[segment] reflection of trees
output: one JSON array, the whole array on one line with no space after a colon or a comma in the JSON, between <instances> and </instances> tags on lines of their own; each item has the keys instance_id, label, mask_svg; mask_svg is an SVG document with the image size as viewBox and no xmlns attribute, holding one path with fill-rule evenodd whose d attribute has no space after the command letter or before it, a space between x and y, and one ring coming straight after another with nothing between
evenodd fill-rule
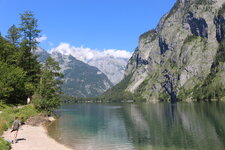
<instances>
[{"instance_id":1,"label":"reflection of trees","mask_svg":"<svg viewBox=\"0 0 225 150\"><path fill-rule=\"evenodd\" d=\"M217 105L216 103L207 104L209 103L200 103L194 104L180 103L176 105L167 104L163 103L157 104L145 104L133 105L125 107L124 113L128 131L130 138L138 150L143 148L139 148L148 146L146 145L151 145L153 150L158 149L195 149L204 150L219 149L223 149L225 141L225 130L224 109L225 105L221 103L222 104ZM135 117L139 117L138 119Z\"/></svg>"}]
</instances>

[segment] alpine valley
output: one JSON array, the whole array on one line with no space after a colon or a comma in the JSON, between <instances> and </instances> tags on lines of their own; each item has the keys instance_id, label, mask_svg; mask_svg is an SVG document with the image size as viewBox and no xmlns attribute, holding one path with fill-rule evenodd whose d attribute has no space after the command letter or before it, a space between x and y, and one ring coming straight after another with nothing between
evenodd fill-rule
<instances>
[{"instance_id":1,"label":"alpine valley","mask_svg":"<svg viewBox=\"0 0 225 150\"><path fill-rule=\"evenodd\" d=\"M118 97L122 97L121 100L128 99L135 97L150 101L169 100L173 102L181 100L186 100L190 101L197 100L216 100L224 99L225 93L225 0L178 0L170 11L164 15L155 29L153 29L143 34L139 38L139 44L128 63L125 73L125 77L124 80L111 89L106 92L103 97L109 100L118 100ZM136 96L131 97L132 94Z\"/></svg>"},{"instance_id":2,"label":"alpine valley","mask_svg":"<svg viewBox=\"0 0 225 150\"><path fill-rule=\"evenodd\" d=\"M67 53L66 54L61 50L66 50L62 48L60 46L52 50L50 53L49 53L40 47L33 52L38 56L38 61L44 63L46 59L50 56L60 63L61 71L64 75L64 82L62 86L62 90L65 95L77 97L95 97L103 93L114 85L123 79L125 67L128 61L128 58L117 58L113 56L109 55L105 55L100 57L94 58L87 61L87 59L80 59L86 56L81 54L71 55ZM128 53L129 58L131 54ZM109 65L112 69L108 68Z\"/></svg>"}]
</instances>

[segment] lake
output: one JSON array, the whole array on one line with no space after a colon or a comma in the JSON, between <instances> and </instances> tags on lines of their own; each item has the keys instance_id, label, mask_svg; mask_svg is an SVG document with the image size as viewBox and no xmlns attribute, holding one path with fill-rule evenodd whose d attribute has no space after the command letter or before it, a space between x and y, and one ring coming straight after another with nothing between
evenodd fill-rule
<instances>
[{"instance_id":1,"label":"lake","mask_svg":"<svg viewBox=\"0 0 225 150\"><path fill-rule=\"evenodd\" d=\"M149 103L131 104L127 103L115 104L76 104L64 105L58 110L55 112L61 117L59 119L47 127L49 135L59 142L76 150L225 150L225 102L212 102L210 103L180 103L176 104L164 103Z\"/></svg>"}]
</instances>

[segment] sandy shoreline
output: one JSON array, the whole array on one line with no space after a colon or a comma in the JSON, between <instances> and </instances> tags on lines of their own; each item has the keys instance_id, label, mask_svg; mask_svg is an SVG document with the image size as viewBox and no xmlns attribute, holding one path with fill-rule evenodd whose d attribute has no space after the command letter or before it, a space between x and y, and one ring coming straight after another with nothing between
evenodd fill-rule
<instances>
[{"instance_id":1,"label":"sandy shoreline","mask_svg":"<svg viewBox=\"0 0 225 150\"><path fill-rule=\"evenodd\" d=\"M68 148L61 144L57 142L53 139L47 135L47 131L44 126L36 126L25 125L21 126L17 136L18 142L19 143L13 144L12 145L12 150L73 150L69 148ZM5 140L9 140L13 139L13 137L14 133L10 133L10 129L6 131L5 131L3 135L3 136Z\"/></svg>"}]
</instances>

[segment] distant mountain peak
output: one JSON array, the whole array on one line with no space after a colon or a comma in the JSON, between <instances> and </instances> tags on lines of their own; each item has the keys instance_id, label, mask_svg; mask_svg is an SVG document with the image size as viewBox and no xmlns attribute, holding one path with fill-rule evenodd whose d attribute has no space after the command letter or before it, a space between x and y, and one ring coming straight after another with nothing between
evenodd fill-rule
<instances>
[{"instance_id":1,"label":"distant mountain peak","mask_svg":"<svg viewBox=\"0 0 225 150\"><path fill-rule=\"evenodd\" d=\"M101 94L114 85L111 82L104 73L103 73L97 68L93 66L91 66L77 59L71 55L65 55L57 51L51 52L51 54L44 50L44 49L39 48L33 52L37 55L38 55L38 60L42 63L44 63L46 59L50 56L60 63L61 71L64 75L64 83L62 87L63 92L67 95L79 97L93 97L97 96Z\"/></svg>"},{"instance_id":2,"label":"distant mountain peak","mask_svg":"<svg viewBox=\"0 0 225 150\"><path fill-rule=\"evenodd\" d=\"M67 43L62 43L58 46L50 50L50 53L60 53L64 55L70 55L83 62L96 67L108 77L113 84L116 84L123 79L124 75L124 71L127 63L132 54L132 53L125 50L108 49L106 50L101 51L83 47L84 46L78 47L74 47Z\"/></svg>"}]
</instances>

